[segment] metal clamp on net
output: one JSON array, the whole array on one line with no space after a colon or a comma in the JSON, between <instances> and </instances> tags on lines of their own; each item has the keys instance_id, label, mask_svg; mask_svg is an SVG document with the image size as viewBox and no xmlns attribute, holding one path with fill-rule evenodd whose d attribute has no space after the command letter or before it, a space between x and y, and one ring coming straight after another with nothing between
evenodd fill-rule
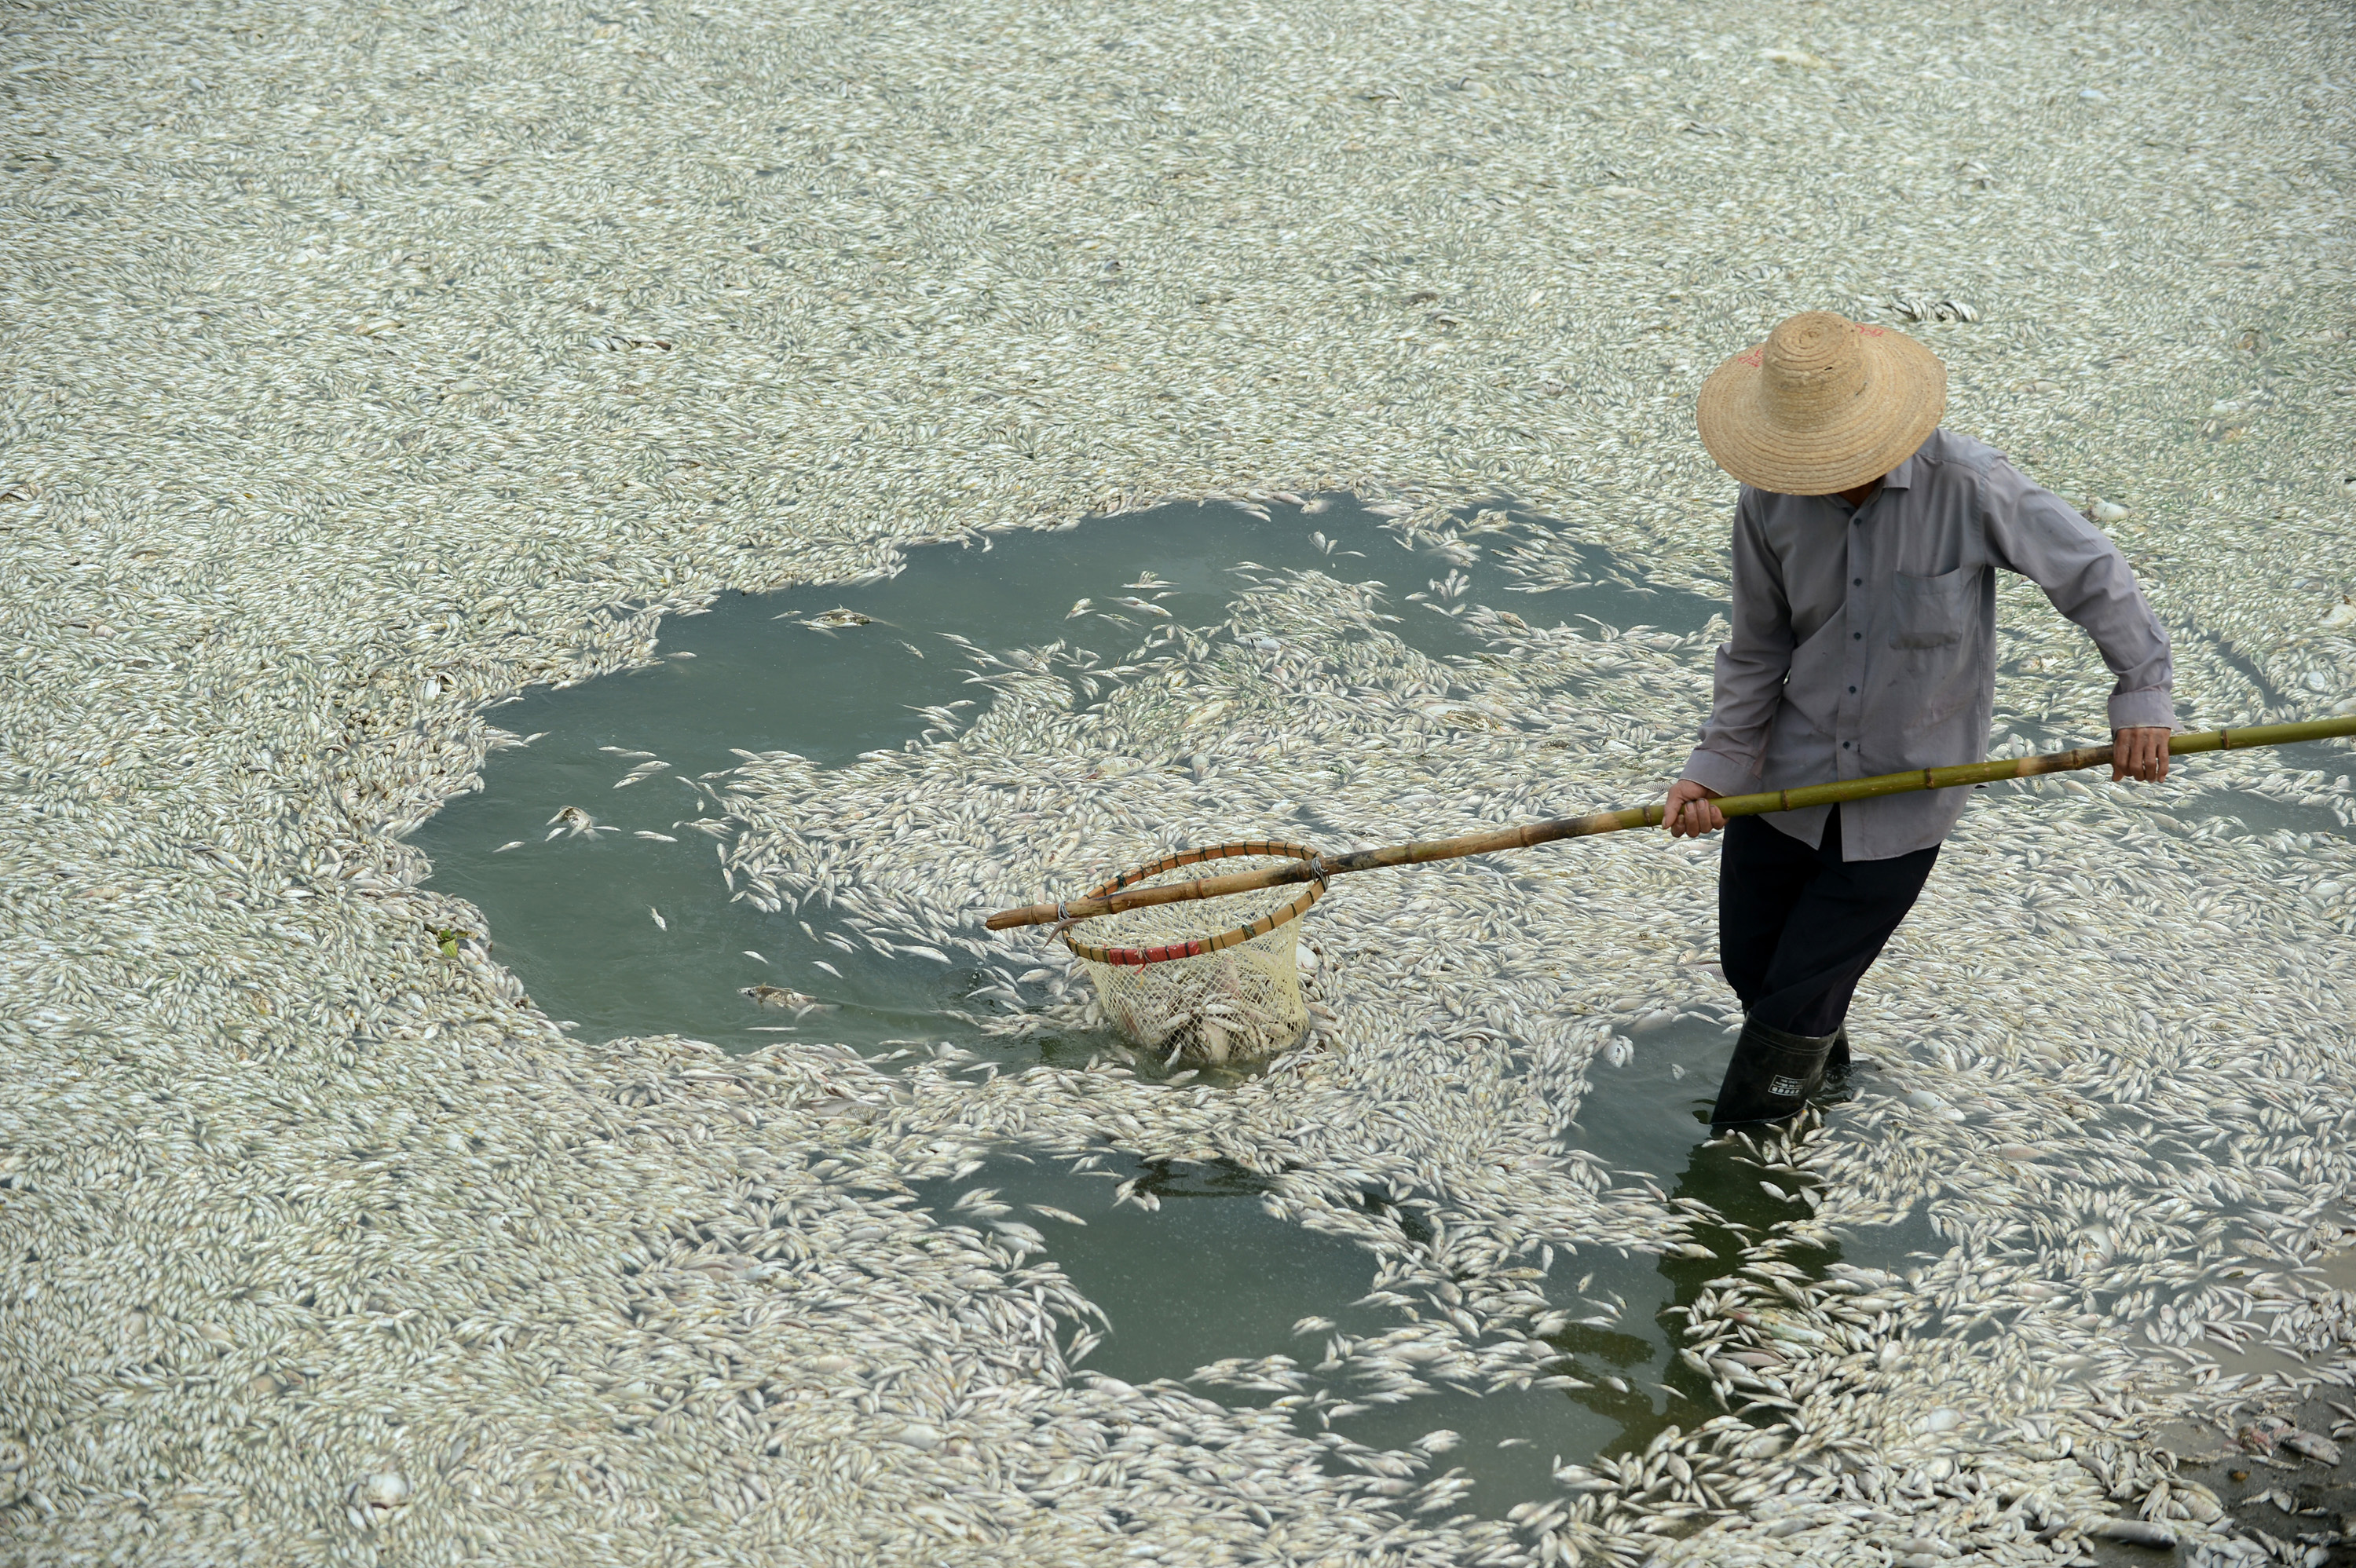
<instances>
[{"instance_id":1,"label":"metal clamp on net","mask_svg":"<svg viewBox=\"0 0 2356 1568\"><path fill-rule=\"evenodd\" d=\"M1310 1021L1300 987L1296 933L1284 928L1311 908L1325 891L1324 865L1316 852L1298 845L1264 841L1244 841L1182 851L1122 873L1084 895L1092 900L1215 861L1238 858L1283 858L1309 862L1315 879L1279 903L1283 889L1264 891L1260 913L1237 925L1205 936L1183 901L1058 924L1063 942L1087 969L1107 1013L1129 1039L1146 1049L1168 1049L1170 1065L1183 1059L1209 1066L1258 1059L1285 1049L1299 1039Z\"/></svg>"}]
</instances>

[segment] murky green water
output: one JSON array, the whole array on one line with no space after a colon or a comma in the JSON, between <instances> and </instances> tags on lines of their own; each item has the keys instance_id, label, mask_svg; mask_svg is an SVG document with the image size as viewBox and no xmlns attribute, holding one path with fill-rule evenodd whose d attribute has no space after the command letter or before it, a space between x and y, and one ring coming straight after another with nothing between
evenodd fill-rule
<instances>
[{"instance_id":1,"label":"murky green water","mask_svg":"<svg viewBox=\"0 0 2356 1568\"><path fill-rule=\"evenodd\" d=\"M1525 593L1489 551L1469 567L1433 549L1408 549L1399 534L1342 498L1313 517L1282 507L1267 522L1237 507L1179 506L1053 533L1023 533L914 550L898 576L873 584L725 596L707 613L666 622L661 666L530 696L497 709L503 727L541 740L492 757L483 792L454 800L412 837L434 861L434 886L474 901L488 918L498 954L552 1017L576 1021L586 1038L675 1031L745 1051L792 1021L748 1005L739 988L769 980L841 1004L824 1019L825 1037L858 1046L941 1032L940 1007L970 985L944 971L937 987L911 988L911 964L829 944L797 922L728 901L712 840L683 824L720 815L691 781L734 767L738 752L791 751L825 768L916 738L928 722L916 709L969 701L971 668L945 634L990 648L1035 647L1062 637L1115 656L1165 621L1118 604L1149 571L1173 586L1157 602L1175 623L1203 624L1224 615L1236 565L1306 569L1390 585L1400 638L1430 655L1471 652L1477 644L1448 613L1407 598L1454 572L1468 582L1455 602L1508 605L1537 626L1581 617L1683 632L1702 626L1718 607L1693 595L1614 585L1609 560L1591 562L1598 587ZM571 805L599 819L600 832L547 841L551 817ZM841 607L872 617L870 624L830 632L804 624ZM617 790L639 756L667 761L669 770ZM1069 610L1082 598L1136 623L1126 627Z\"/></svg>"},{"instance_id":2,"label":"murky green water","mask_svg":"<svg viewBox=\"0 0 2356 1568\"><path fill-rule=\"evenodd\" d=\"M948 1040L998 1060L1082 1061L1110 1037L1008 1043L978 1035L946 1012L973 985L968 968L895 962L729 897L705 822L722 814L699 784L736 765L739 752L792 751L827 768L917 737L929 721L917 709L966 701L970 670L945 633L995 650L1066 640L1116 656L1165 622L1120 603L1151 573L1159 603L1177 624L1212 624L1225 613L1240 564L1384 582L1402 640L1435 656L1474 651L1475 641L1424 595L1456 572L1449 604L1494 603L1543 627L1587 616L1621 628L1698 629L1719 607L1693 595L1643 587L1601 557L1581 559L1589 586L1535 591L1497 561L1515 532L1547 526L1521 517L1471 565L1404 539L1342 496L1312 517L1280 505L1267 521L1232 506L1180 506L1068 530L922 548L887 581L723 598L707 613L667 621L659 666L527 697L497 711L502 726L539 739L491 759L483 792L455 800L413 837L434 861L434 884L478 906L502 960L541 1006L590 1038L678 1031L740 1051L758 1048L797 1021L746 1001L741 988L767 981L822 995L835 1009L801 1021L798 1032L884 1055L911 1041ZM1612 1326L1574 1325L1559 1338L1564 1371L1592 1387L1488 1394L1450 1388L1387 1404L1316 1372L1326 1334L1293 1330L1312 1316L1357 1336L1398 1326L1395 1308L1365 1304L1375 1263L1356 1243L1302 1229L1266 1211L1258 1178L1241 1170L1106 1159L1091 1173L1011 1148L958 1188L996 1187L1001 1202L1063 1209L1087 1221L1080 1227L1024 1212L1048 1238L1049 1254L1106 1313L1109 1331L1084 1365L1134 1383L1179 1377L1225 1358L1289 1354L1307 1371L1297 1422L1378 1447L1402 1447L1443 1429L1460 1436L1432 1468L1465 1467L1484 1512L1553 1492L1550 1467L1718 1413L1704 1387L1673 1360L1671 1310L1726 1264L1600 1254L1558 1260L1549 1295ZM1587 1114L1592 1147L1616 1165L1654 1173L1759 1229L1783 1217L1720 1150L1687 1169L1728 1042L1715 1028L1688 1024L1655 1033L1628 1070L1606 1075ZM1116 1182L1140 1175L1161 1203L1153 1213L1110 1202ZM592 814L601 831L550 840L552 816L569 805ZM870 620L828 631L807 624L842 608ZM616 789L634 766L652 758L669 770ZM1264 1403L1277 1394L1205 1387L1213 1397ZM1081 598L1133 624L1068 613ZM958 1193L926 1194L944 1214Z\"/></svg>"},{"instance_id":3,"label":"murky green water","mask_svg":"<svg viewBox=\"0 0 2356 1568\"><path fill-rule=\"evenodd\" d=\"M1404 1449L1442 1431L1458 1439L1432 1467L1434 1474L1460 1466L1479 1483L1472 1502L1491 1513L1556 1490L1548 1477L1556 1463L1647 1440L1667 1422L1687 1425L1718 1411L1702 1385L1679 1370L1677 1396L1662 1393L1676 1325L1658 1320L1660 1309L1689 1300L1702 1281L1723 1274L1726 1264L1684 1259L1665 1276L1654 1260L1609 1253L1558 1260L1548 1291L1563 1303L1599 1317L1621 1300L1629 1309L1612 1328L1574 1325L1553 1339L1564 1355L1552 1368L1594 1385L1587 1390L1486 1392L1450 1384L1396 1403L1377 1403L1345 1376L1318 1371L1331 1335L1377 1336L1405 1320L1391 1307L1366 1304L1373 1258L1354 1243L1302 1228L1268 1213L1253 1174L1224 1166L1104 1158L1093 1172L1076 1174L1061 1162L1009 1152L953 1189L927 1195L942 1213L958 1193L979 1184L1047 1235L1048 1253L1105 1313L1110 1331L1082 1365L1133 1383L1176 1377L1231 1358L1291 1357L1302 1370L1295 1423L1306 1434L1332 1429L1372 1448ZM1161 1204L1152 1213L1108 1202L1113 1184L1138 1176ZM1196 1384L1206 1396L1259 1404L1279 1395ZM1064 1210L1087 1221L1077 1228L1026 1206ZM1295 1325L1313 1317L1333 1326L1297 1332ZM1402 1217L1410 1236L1419 1229L1411 1211Z\"/></svg>"}]
</instances>

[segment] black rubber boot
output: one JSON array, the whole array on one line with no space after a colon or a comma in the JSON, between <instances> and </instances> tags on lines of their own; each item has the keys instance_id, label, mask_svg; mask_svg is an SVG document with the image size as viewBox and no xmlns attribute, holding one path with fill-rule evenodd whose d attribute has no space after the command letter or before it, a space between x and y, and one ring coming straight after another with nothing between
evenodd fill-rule
<instances>
[{"instance_id":1,"label":"black rubber boot","mask_svg":"<svg viewBox=\"0 0 2356 1568\"><path fill-rule=\"evenodd\" d=\"M1811 1037L1793 1034L1746 1017L1710 1119L1713 1128L1780 1121L1796 1114L1823 1083L1826 1061L1840 1035Z\"/></svg>"},{"instance_id":2,"label":"black rubber boot","mask_svg":"<svg viewBox=\"0 0 2356 1568\"><path fill-rule=\"evenodd\" d=\"M1836 1031L1825 1064L1824 1081L1827 1084L1836 1084L1845 1082L1850 1073L1852 1064L1848 1040L1844 1025Z\"/></svg>"}]
</instances>

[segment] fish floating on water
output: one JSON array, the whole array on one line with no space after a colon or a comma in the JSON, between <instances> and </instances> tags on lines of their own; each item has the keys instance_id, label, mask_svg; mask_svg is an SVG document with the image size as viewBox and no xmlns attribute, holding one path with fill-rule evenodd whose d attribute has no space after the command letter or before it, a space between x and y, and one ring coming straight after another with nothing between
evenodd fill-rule
<instances>
[{"instance_id":1,"label":"fish floating on water","mask_svg":"<svg viewBox=\"0 0 2356 1568\"><path fill-rule=\"evenodd\" d=\"M2292 1413L2290 1381L2343 1380L2350 1308L2317 1275L2344 1260L2351 1165L2347 752L2201 765L2145 803L2103 786L1990 789L1942 855L1937 892L1898 936L1851 1021L1882 1067L1795 1136L1663 1152L1612 1097L1656 1065L1707 1063L1730 994L1670 955L1706 938L1712 849L1651 842L1338 890L1301 923L1323 947L1308 1037L1261 1064L1166 1083L1090 1017L1092 987L1051 941L991 944L964 917L1195 841L1295 833L1344 846L1636 797L1676 767L1721 630L1662 606L1719 581L1732 492L1691 441L1692 390L1749 319L1841 301L1952 356L1959 406L2040 483L2103 488L2173 631L2187 722L2243 723L2279 699L2348 700L2346 328L2339 303L2348 52L2322 7L2190 27L2175 13L1941 15L1872 4L1786 37L1676 6L1428 8L1412 44L1333 10L984 7L871 48L862 14L813 9L766 38L722 5L536 16L491 0L448 16L403 8L240 6L235 29L111 7L101 69L69 6L12 13L27 112L9 178L32 209L9 290L40 372L10 379L0 527L15 582L4 764L12 878L4 1182L14 1417L0 1433L0 1508L77 1561L319 1539L343 1558L489 1540L523 1557L1151 1559L1265 1556L1391 1564L2055 1563L2167 1537L2201 1566L2304 1554L2336 1520L2241 1523L2208 1467L2154 1445L2178 1415L2222 1434ZM925 539L1186 501L1149 523L1162 549L1215 488L1286 530L1301 485L1351 483L1300 507L1330 538L1378 504L1429 545L1323 553L1326 578L1166 615L1101 603L1160 641L994 670L957 736L838 769L752 766L714 841L830 927L954 959L870 965L951 1009L984 980L1013 993L862 1061L824 1030L736 1057L672 1036L567 1040L496 956L414 936L480 926L410 838L473 780L500 781L486 704L647 667L667 622L734 586L851 593ZM1073 1197L1045 1245L949 1205L998 1150L1059 1164L1119 1153L1263 1187L1288 1221L1363 1243L1365 1279L1269 1318L1321 1317L1285 1366L1245 1343L1198 1382L1091 1372L1108 1323L1053 1261L1112 1212ZM2099 738L2105 675L2040 612L2006 626L2008 743ZM1537 1389L1627 1437L1498 1494L1483 1439ZM1609 1360L1564 1278L1594 1270L1700 1360ZM1352 595L1369 561L1472 559L1462 618ZM1773 222L1763 176L1901 190L1856 226ZM1170 1238L1189 1201L1138 1185L1119 1217ZM1600 1065L1604 1040L1667 1008L1626 1073ZM1501 493L1559 526L1475 531ZM1985 320L1901 309L1958 294Z\"/></svg>"}]
</instances>

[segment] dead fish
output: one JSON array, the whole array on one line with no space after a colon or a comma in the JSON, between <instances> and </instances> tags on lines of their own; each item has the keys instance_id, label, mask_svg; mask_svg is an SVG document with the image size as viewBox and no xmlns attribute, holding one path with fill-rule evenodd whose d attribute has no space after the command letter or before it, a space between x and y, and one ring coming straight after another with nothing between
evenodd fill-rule
<instances>
[{"instance_id":1,"label":"dead fish","mask_svg":"<svg viewBox=\"0 0 2356 1568\"><path fill-rule=\"evenodd\" d=\"M2277 1439L2277 1446L2324 1465L2336 1467L2340 1462L2340 1448L2337 1443L2320 1435L2296 1429Z\"/></svg>"},{"instance_id":2,"label":"dead fish","mask_svg":"<svg viewBox=\"0 0 2356 1568\"><path fill-rule=\"evenodd\" d=\"M2171 1551L2177 1544L2177 1535L2164 1523L2155 1520L2114 1517L2096 1522L2087 1532L2091 1535L2125 1543Z\"/></svg>"},{"instance_id":3,"label":"dead fish","mask_svg":"<svg viewBox=\"0 0 2356 1568\"><path fill-rule=\"evenodd\" d=\"M855 611L840 607L803 621L803 624L812 629L822 631L832 631L871 624L872 618Z\"/></svg>"},{"instance_id":4,"label":"dead fish","mask_svg":"<svg viewBox=\"0 0 2356 1568\"><path fill-rule=\"evenodd\" d=\"M2289 1423L2275 1416L2263 1416L2236 1432L2236 1442L2244 1451L2269 1456L2282 1439L2298 1430Z\"/></svg>"},{"instance_id":5,"label":"dead fish","mask_svg":"<svg viewBox=\"0 0 2356 1568\"><path fill-rule=\"evenodd\" d=\"M612 827L603 827L593 816L574 806L567 805L549 819L549 825L553 825L547 837L551 839L561 835L577 836L592 836L600 831L619 831Z\"/></svg>"}]
</instances>

